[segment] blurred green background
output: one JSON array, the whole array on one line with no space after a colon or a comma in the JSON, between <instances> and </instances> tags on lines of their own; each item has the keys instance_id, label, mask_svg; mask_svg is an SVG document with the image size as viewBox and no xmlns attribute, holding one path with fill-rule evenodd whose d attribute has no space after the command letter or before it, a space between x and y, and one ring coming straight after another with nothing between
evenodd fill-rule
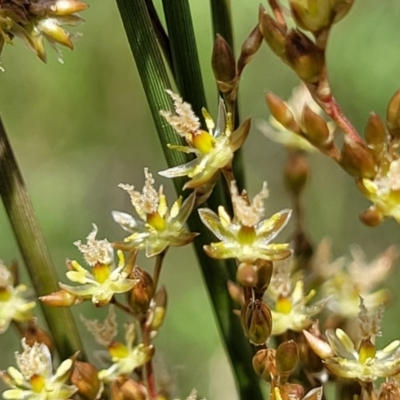
<instances>
[{"instance_id":1,"label":"blurred green background","mask_svg":"<svg viewBox=\"0 0 400 400\"><path fill-rule=\"evenodd\" d=\"M65 65L59 64L50 48L47 66L42 63L20 43L6 47L2 55L2 64L6 71L0 75L0 110L55 262L59 269L60 280L64 280L65 258L82 259L72 242L79 239L84 240L95 222L99 228L99 237L117 241L125 235L111 219L111 210L132 211L128 196L116 186L121 182L142 186L144 165L155 173L166 166L114 0L87 0L91 8L83 13L86 23L78 28L84 37L78 41L74 52L64 51ZM237 398L203 282L191 248L170 250L161 278L169 292L169 307L166 323L156 340L157 354L157 374L176 396L185 397L193 387L209 399L230 400ZM400 23L400 3L392 1L359 0L349 15L334 28L328 52L329 70L334 94L353 123L361 132L370 111L374 110L384 117L387 102L400 85ZM373 230L359 223L358 215L369 203L359 194L351 178L330 161L319 155L312 155L312 179L305 194L307 227L315 244L328 235L332 239L335 256L345 254L350 244L357 243L363 246L368 257L373 258L391 244L398 242L400 227L391 219ZM269 115L264 102L264 92L268 89L286 99L298 81L293 72L279 61L264 44L254 60L245 70L240 89L241 117L252 116L253 120L266 119ZM254 196L266 179L271 193L266 212L271 213L290 205L281 177L286 156L283 148L265 138L254 126L243 150L249 193ZM216 115L217 94L211 71L210 60L213 38L207 1L192 0L191 4L210 113ZM259 0L232 0L236 51L257 22ZM20 256L2 206L0 206L0 258L7 263ZM400 336L396 305L400 306L395 284L400 274L396 272L389 284L395 296L385 315L384 344ZM0 369L7 366L19 344L14 332L7 332L1 339L2 355ZM105 316L86 304L73 309L75 315L83 314L91 319ZM157 180L172 194L172 183L160 176ZM141 265L150 268L152 264L142 258ZM291 235L287 227L280 239ZM100 346L92 345L93 358Z\"/></svg>"}]
</instances>

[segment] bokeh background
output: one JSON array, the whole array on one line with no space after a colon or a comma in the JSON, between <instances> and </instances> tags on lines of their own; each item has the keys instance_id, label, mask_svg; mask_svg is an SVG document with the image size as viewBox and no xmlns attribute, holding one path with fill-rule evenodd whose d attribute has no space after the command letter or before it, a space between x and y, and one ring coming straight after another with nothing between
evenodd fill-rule
<instances>
[{"instance_id":1,"label":"bokeh background","mask_svg":"<svg viewBox=\"0 0 400 400\"><path fill-rule=\"evenodd\" d=\"M155 173L166 166L115 2L111 0L87 0L91 7L83 15L87 22L78 29L83 35L73 52L63 51L65 64L61 65L50 48L47 66L42 63L20 43L6 47L2 55L2 64L6 71L0 75L0 112L6 126L52 255L58 268L60 280L64 280L65 258L82 259L73 242L86 237L95 222L99 228L99 238L107 237L110 241L121 239L124 234L111 218L111 210L132 211L128 196L116 186L121 182L142 186L144 165ZM230 400L237 398L230 371L223 351L201 275L191 248L170 250L161 278L169 293L168 319L156 340L158 374L177 396L185 397L194 387L209 399ZM334 94L355 126L362 131L370 111L374 110L384 118L387 102L400 85L400 3L395 1L358 0L348 16L334 28L328 51L329 70ZM359 243L369 258L374 258L391 244L398 244L400 228L392 219L373 229L359 223L358 214L368 206L350 178L332 162L317 154L310 157L312 168L311 180L305 194L307 230L315 244L328 235L332 239L334 256L348 254L348 245ZM245 70L240 89L241 117L252 116L253 120L267 119L269 114L263 99L267 89L286 99L298 81L293 72L279 61L264 44L254 60ZM264 137L254 125L243 150L248 190L253 196L267 179L270 190L267 211L272 213L291 204L282 184L282 171L286 156L283 148ZM192 0L191 4L210 113L216 115L217 94L209 64L213 40L208 1ZM237 52L244 39L256 24L259 0L232 0L232 6ZM400 275L397 270L388 285L393 290L393 300L384 317L383 344L400 336L398 280ZM7 263L14 259L22 262L2 205L0 205L0 258ZM0 369L12 362L14 351L19 349L19 339L10 330L0 338ZM86 304L72 310L77 317L82 314L89 318L103 318L104 314ZM82 334L90 344L90 351L95 360L99 349L81 327ZM158 180L172 193L172 183L160 176ZM141 266L152 268L148 260L141 259ZM291 230L287 228L280 238L288 237Z\"/></svg>"}]
</instances>

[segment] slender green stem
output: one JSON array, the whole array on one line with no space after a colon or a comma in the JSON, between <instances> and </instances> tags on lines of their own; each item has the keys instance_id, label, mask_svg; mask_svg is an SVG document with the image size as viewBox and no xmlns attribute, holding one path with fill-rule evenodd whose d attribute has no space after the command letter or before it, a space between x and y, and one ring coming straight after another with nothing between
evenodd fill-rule
<instances>
[{"instance_id":1,"label":"slender green stem","mask_svg":"<svg viewBox=\"0 0 400 400\"><path fill-rule=\"evenodd\" d=\"M167 250L165 250L156 256L156 261L153 273L153 278L154 294L157 290L157 289L159 278L161 272L163 261L165 257Z\"/></svg>"},{"instance_id":2,"label":"slender green stem","mask_svg":"<svg viewBox=\"0 0 400 400\"><path fill-rule=\"evenodd\" d=\"M23 259L27 268L37 295L42 296L58 290L58 278L37 219L22 176L1 119L0 120L0 194L13 231ZM62 360L66 358L80 350L80 357L84 357L83 348L71 311L67 308L52 308L39 303L42 308L43 313L54 341L55 346Z\"/></svg>"},{"instance_id":3,"label":"slender green stem","mask_svg":"<svg viewBox=\"0 0 400 400\"><path fill-rule=\"evenodd\" d=\"M167 161L170 167L187 162L182 153L169 150L165 144L177 142L177 136L169 126L160 118L159 109L168 110L172 109L171 99L165 94L165 89L170 87L165 67L154 35L151 29L151 23L144 0L117 0L118 5L128 38L148 101ZM261 400L262 396L257 379L252 369L251 362L251 348L243 335L239 319L232 312L234 305L226 289L228 274L225 262L209 259L203 251L203 245L211 242L214 238L201 223L197 213L193 213L188 222L191 231L202 233L195 241L196 251L208 289L227 350L229 354L236 378L241 399ZM180 192L183 185L183 179L175 179L174 183L177 191ZM191 61L187 65L187 70L191 70Z\"/></svg>"}]
</instances>

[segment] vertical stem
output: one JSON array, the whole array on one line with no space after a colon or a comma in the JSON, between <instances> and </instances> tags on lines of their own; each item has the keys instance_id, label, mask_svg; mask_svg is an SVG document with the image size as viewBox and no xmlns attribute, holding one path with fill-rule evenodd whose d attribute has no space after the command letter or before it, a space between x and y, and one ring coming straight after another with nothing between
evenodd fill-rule
<instances>
[{"instance_id":1,"label":"vertical stem","mask_svg":"<svg viewBox=\"0 0 400 400\"><path fill-rule=\"evenodd\" d=\"M14 155L3 124L0 118L0 194L13 231L23 259L27 268L37 295L42 296L58 290L58 278L37 219L21 173ZM55 346L61 358L65 359L80 350L80 357L84 357L82 344L71 312L68 308L55 308L44 306L40 303L41 307L54 341Z\"/></svg>"}]
</instances>

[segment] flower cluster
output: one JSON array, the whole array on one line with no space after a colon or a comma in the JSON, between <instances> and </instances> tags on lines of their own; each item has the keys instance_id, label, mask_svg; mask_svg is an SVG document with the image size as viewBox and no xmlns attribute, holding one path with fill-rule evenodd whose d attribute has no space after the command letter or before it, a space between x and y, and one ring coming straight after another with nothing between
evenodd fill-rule
<instances>
[{"instance_id":1,"label":"flower cluster","mask_svg":"<svg viewBox=\"0 0 400 400\"><path fill-rule=\"evenodd\" d=\"M0 259L0 334L4 333L8 328L12 321L19 322L23 322L31 320L33 317L32 310L35 306L35 302L28 300L26 293L28 289L27 285L19 284L15 285L14 271L6 267Z\"/></svg>"},{"instance_id":2,"label":"flower cluster","mask_svg":"<svg viewBox=\"0 0 400 400\"><path fill-rule=\"evenodd\" d=\"M44 39L59 52L59 60L62 61L61 55L56 46L61 45L73 49L73 35L65 30L62 26L69 25L79 25L83 20L77 13L86 9L89 5L79 0L5 0L0 3L0 52L5 43L12 43L14 37L21 39L29 49L31 49L42 61L46 61L46 52L44 46Z\"/></svg>"}]
</instances>

